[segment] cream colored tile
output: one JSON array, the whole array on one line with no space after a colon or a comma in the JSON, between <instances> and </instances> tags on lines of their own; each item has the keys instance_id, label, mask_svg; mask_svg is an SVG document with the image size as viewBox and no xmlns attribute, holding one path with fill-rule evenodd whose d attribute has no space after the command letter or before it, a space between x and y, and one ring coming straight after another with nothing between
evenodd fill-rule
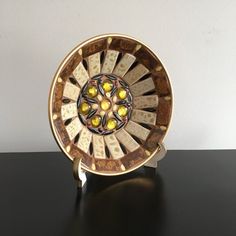
<instances>
[{"instance_id":1,"label":"cream colored tile","mask_svg":"<svg viewBox=\"0 0 236 236\"><path fill-rule=\"evenodd\" d=\"M136 122L141 123L155 125L156 121L156 113L154 112L143 111L141 110L133 109L131 119Z\"/></svg>"},{"instance_id":2,"label":"cream colored tile","mask_svg":"<svg viewBox=\"0 0 236 236\"><path fill-rule=\"evenodd\" d=\"M107 51L104 61L102 68L102 73L112 73L113 70L115 66L116 62L119 52L114 50L107 50Z\"/></svg>"},{"instance_id":3,"label":"cream colored tile","mask_svg":"<svg viewBox=\"0 0 236 236\"><path fill-rule=\"evenodd\" d=\"M97 158L105 159L106 157L105 148L105 144L103 136L98 135L94 134L93 135L93 149L94 157Z\"/></svg>"},{"instance_id":4,"label":"cream colored tile","mask_svg":"<svg viewBox=\"0 0 236 236\"><path fill-rule=\"evenodd\" d=\"M154 108L158 106L158 96L156 95L146 95L148 96L144 96L134 97L133 102L134 109L135 108L141 108L139 109L146 108Z\"/></svg>"},{"instance_id":5,"label":"cream colored tile","mask_svg":"<svg viewBox=\"0 0 236 236\"><path fill-rule=\"evenodd\" d=\"M62 120L64 120L77 116L77 104L75 103L70 103L68 104L62 105L61 110L61 114Z\"/></svg>"},{"instance_id":6,"label":"cream colored tile","mask_svg":"<svg viewBox=\"0 0 236 236\"><path fill-rule=\"evenodd\" d=\"M66 129L69 136L70 140L73 140L78 133L79 133L83 126L80 121L78 117L76 117L70 124L66 126Z\"/></svg>"},{"instance_id":7,"label":"cream colored tile","mask_svg":"<svg viewBox=\"0 0 236 236\"><path fill-rule=\"evenodd\" d=\"M146 68L146 67L141 64L138 64L137 66L130 71L124 76L124 80L130 85L134 84L136 82L145 75L150 71Z\"/></svg>"},{"instance_id":8,"label":"cream colored tile","mask_svg":"<svg viewBox=\"0 0 236 236\"><path fill-rule=\"evenodd\" d=\"M78 66L77 66L73 72L73 74L75 78L78 82L81 88L82 88L87 81L88 81L89 77L89 76L86 69L84 67L81 61Z\"/></svg>"},{"instance_id":9,"label":"cream colored tile","mask_svg":"<svg viewBox=\"0 0 236 236\"><path fill-rule=\"evenodd\" d=\"M131 152L132 152L139 148L140 146L132 137L125 129L122 129L115 133L115 134L117 138L120 142L121 143Z\"/></svg>"},{"instance_id":10,"label":"cream colored tile","mask_svg":"<svg viewBox=\"0 0 236 236\"><path fill-rule=\"evenodd\" d=\"M67 82L66 82L63 93L63 96L73 100L76 101L77 101L79 95L80 89L80 88L75 85L71 84L73 83Z\"/></svg>"},{"instance_id":11,"label":"cream colored tile","mask_svg":"<svg viewBox=\"0 0 236 236\"><path fill-rule=\"evenodd\" d=\"M153 81L152 78L148 78L142 81L138 82L130 87L131 93L132 91L133 96L139 96L144 94L145 93L155 89L155 86Z\"/></svg>"},{"instance_id":12,"label":"cream colored tile","mask_svg":"<svg viewBox=\"0 0 236 236\"><path fill-rule=\"evenodd\" d=\"M117 159L123 157L124 155L124 154L121 148L119 143L114 134L109 134L111 135L104 136L105 142L113 158L113 159Z\"/></svg>"},{"instance_id":13,"label":"cream colored tile","mask_svg":"<svg viewBox=\"0 0 236 236\"><path fill-rule=\"evenodd\" d=\"M77 144L78 148L80 148L82 150L86 153L88 153L89 148L92 137L92 133L85 127L83 127L82 131L81 131L79 139Z\"/></svg>"},{"instance_id":14,"label":"cream colored tile","mask_svg":"<svg viewBox=\"0 0 236 236\"><path fill-rule=\"evenodd\" d=\"M145 141L147 138L150 132L151 131L138 124L137 123L130 120L125 127L125 130L129 133Z\"/></svg>"},{"instance_id":15,"label":"cream colored tile","mask_svg":"<svg viewBox=\"0 0 236 236\"><path fill-rule=\"evenodd\" d=\"M101 66L100 63L100 52L96 53L88 57L88 66L89 76L92 77L100 73Z\"/></svg>"},{"instance_id":16,"label":"cream colored tile","mask_svg":"<svg viewBox=\"0 0 236 236\"><path fill-rule=\"evenodd\" d=\"M113 74L117 75L118 76L123 77L126 73L135 60L136 59L133 55L126 53L122 58L118 64L115 68L113 72Z\"/></svg>"}]
</instances>

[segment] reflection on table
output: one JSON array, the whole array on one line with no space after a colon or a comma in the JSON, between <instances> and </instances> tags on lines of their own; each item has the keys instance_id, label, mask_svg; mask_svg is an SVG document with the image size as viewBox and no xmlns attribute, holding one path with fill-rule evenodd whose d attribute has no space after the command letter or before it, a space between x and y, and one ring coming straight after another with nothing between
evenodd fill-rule
<instances>
[{"instance_id":1,"label":"reflection on table","mask_svg":"<svg viewBox=\"0 0 236 236\"><path fill-rule=\"evenodd\" d=\"M82 193L78 191L77 197L75 201L75 206L73 215L69 221L64 235L78 235L82 236L103 235L103 236L110 235L147 235L149 236L156 235L163 230L165 219L165 206L163 184L161 177L151 168L142 168L134 172L123 176L107 177L95 175L89 175L87 183Z\"/></svg>"}]
</instances>

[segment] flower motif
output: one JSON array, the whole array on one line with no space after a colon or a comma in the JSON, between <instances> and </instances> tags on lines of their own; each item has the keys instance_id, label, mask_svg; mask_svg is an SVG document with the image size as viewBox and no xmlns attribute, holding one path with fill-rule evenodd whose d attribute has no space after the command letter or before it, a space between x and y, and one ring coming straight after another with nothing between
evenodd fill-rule
<instances>
[{"instance_id":1,"label":"flower motif","mask_svg":"<svg viewBox=\"0 0 236 236\"><path fill-rule=\"evenodd\" d=\"M78 114L80 121L92 132L97 134L106 135L110 134L122 127L129 121L132 109L132 97L128 85L120 78L118 76L106 74L99 74L90 79L83 87L79 96L77 103L79 113Z\"/></svg>"}]
</instances>

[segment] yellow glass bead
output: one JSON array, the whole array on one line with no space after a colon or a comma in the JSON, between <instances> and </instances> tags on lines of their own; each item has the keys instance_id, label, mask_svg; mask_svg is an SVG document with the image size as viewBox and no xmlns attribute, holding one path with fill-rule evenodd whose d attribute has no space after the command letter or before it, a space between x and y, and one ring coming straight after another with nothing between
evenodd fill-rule
<instances>
[{"instance_id":1,"label":"yellow glass bead","mask_svg":"<svg viewBox=\"0 0 236 236\"><path fill-rule=\"evenodd\" d=\"M101 121L101 117L97 115L95 116L91 119L91 123L93 127L98 127L100 125Z\"/></svg>"},{"instance_id":2,"label":"yellow glass bead","mask_svg":"<svg viewBox=\"0 0 236 236\"><path fill-rule=\"evenodd\" d=\"M113 118L112 118L107 121L107 125L106 125L108 130L114 130L112 129L116 128L117 124L117 121Z\"/></svg>"},{"instance_id":3,"label":"yellow glass bead","mask_svg":"<svg viewBox=\"0 0 236 236\"><path fill-rule=\"evenodd\" d=\"M84 115L88 114L91 108L91 107L87 102L83 102L83 104L82 102L79 108L80 113Z\"/></svg>"},{"instance_id":4,"label":"yellow glass bead","mask_svg":"<svg viewBox=\"0 0 236 236\"><path fill-rule=\"evenodd\" d=\"M105 81L102 83L102 87L105 92L110 92L112 90L113 84L111 81Z\"/></svg>"},{"instance_id":5,"label":"yellow glass bead","mask_svg":"<svg viewBox=\"0 0 236 236\"><path fill-rule=\"evenodd\" d=\"M87 94L91 97L95 97L96 96L98 92L96 87L94 86L89 86L87 90Z\"/></svg>"},{"instance_id":6,"label":"yellow glass bead","mask_svg":"<svg viewBox=\"0 0 236 236\"><path fill-rule=\"evenodd\" d=\"M120 116L123 117L127 115L128 111L127 107L123 105L121 105L120 107L119 105L118 111L117 111Z\"/></svg>"},{"instance_id":7,"label":"yellow glass bead","mask_svg":"<svg viewBox=\"0 0 236 236\"><path fill-rule=\"evenodd\" d=\"M122 99L122 100L126 98L127 97L127 93L125 89L121 88L119 88L117 92L117 94L118 98Z\"/></svg>"},{"instance_id":8,"label":"yellow glass bead","mask_svg":"<svg viewBox=\"0 0 236 236\"><path fill-rule=\"evenodd\" d=\"M111 106L111 104L109 100L105 99L103 99L100 104L100 105L103 111L104 109L105 111L109 109Z\"/></svg>"}]
</instances>

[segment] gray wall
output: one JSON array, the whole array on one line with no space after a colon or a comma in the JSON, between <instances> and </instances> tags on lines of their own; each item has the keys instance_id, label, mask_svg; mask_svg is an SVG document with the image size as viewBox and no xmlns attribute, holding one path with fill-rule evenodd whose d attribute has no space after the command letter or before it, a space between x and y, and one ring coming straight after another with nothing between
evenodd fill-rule
<instances>
[{"instance_id":1,"label":"gray wall","mask_svg":"<svg viewBox=\"0 0 236 236\"><path fill-rule=\"evenodd\" d=\"M119 0L86 1L76 0L52 1L0 0L0 103L1 107L0 116L0 152L15 151L53 151L58 149L50 130L47 115L47 104L49 87L54 74L59 64L66 54L80 42L94 35L111 32L124 33L135 37L150 46L158 55L168 70L173 86L175 98L175 107L171 128L166 139L167 146L171 149L199 149L236 148L236 111L235 107L236 93L236 1L230 0L169 1Z\"/></svg>"}]
</instances>

